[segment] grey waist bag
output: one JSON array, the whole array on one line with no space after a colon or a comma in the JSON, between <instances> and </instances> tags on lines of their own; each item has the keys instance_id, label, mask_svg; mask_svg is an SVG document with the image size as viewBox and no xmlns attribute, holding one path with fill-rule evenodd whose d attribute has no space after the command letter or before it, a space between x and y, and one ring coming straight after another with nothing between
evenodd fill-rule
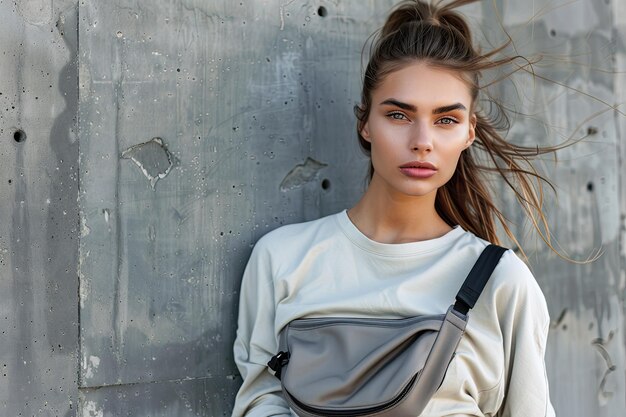
<instances>
[{"instance_id":1,"label":"grey waist bag","mask_svg":"<svg viewBox=\"0 0 626 417\"><path fill-rule=\"evenodd\" d=\"M484 250L470 272L446 314L421 316L397 319L343 318L307 318L294 320L281 330L279 338L279 352L267 365L281 381L283 394L290 407L301 417L338 416L417 417L440 386L467 324L469 310L473 307L503 253L507 249L490 244Z\"/></svg>"}]
</instances>

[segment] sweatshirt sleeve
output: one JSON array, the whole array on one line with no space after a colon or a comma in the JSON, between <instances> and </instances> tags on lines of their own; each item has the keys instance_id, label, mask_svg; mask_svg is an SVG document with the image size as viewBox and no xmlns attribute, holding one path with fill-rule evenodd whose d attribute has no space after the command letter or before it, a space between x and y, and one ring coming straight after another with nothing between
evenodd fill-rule
<instances>
[{"instance_id":1,"label":"sweatshirt sleeve","mask_svg":"<svg viewBox=\"0 0 626 417\"><path fill-rule=\"evenodd\" d=\"M500 304L505 357L505 367L504 372L505 392L504 401L497 415L499 417L555 417L555 413L549 397L549 389L544 357L549 328L550 320L544 295L526 264L512 252L508 255L515 257L515 265L507 274L508 285L504 289Z\"/></svg>"},{"instance_id":2,"label":"sweatshirt sleeve","mask_svg":"<svg viewBox=\"0 0 626 417\"><path fill-rule=\"evenodd\" d=\"M273 280L271 274L271 266L269 254L264 247L261 239L254 248L244 272L241 284L237 332L233 350L235 362L243 379L243 383L236 397L232 417L249 416L264 417L275 416L286 417L291 416L290 409L282 396L280 381L267 371L266 364L275 353L278 345L274 330L275 310Z\"/></svg>"}]
</instances>

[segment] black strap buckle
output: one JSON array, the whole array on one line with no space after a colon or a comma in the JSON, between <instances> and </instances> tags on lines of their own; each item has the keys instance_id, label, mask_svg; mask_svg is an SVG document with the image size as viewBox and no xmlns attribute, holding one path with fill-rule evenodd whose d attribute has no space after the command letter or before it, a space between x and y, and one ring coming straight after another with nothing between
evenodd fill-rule
<instances>
[{"instance_id":1,"label":"black strap buckle","mask_svg":"<svg viewBox=\"0 0 626 417\"><path fill-rule=\"evenodd\" d=\"M288 364L290 357L290 353L281 351L279 353L272 357L268 363L268 367L274 372L274 376L280 380L281 376L282 368Z\"/></svg>"},{"instance_id":2,"label":"black strap buckle","mask_svg":"<svg viewBox=\"0 0 626 417\"><path fill-rule=\"evenodd\" d=\"M454 305L454 310L467 316L468 311L474 307L480 295L502 256L508 249L490 243L482 252L469 273L456 296L456 301Z\"/></svg>"}]
</instances>

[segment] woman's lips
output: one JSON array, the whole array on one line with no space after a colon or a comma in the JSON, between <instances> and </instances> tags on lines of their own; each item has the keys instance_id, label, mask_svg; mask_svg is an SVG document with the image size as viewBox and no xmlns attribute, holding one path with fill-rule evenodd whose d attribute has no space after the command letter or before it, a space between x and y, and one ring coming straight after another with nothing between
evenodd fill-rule
<instances>
[{"instance_id":1,"label":"woman's lips","mask_svg":"<svg viewBox=\"0 0 626 417\"><path fill-rule=\"evenodd\" d=\"M400 167L401 172L405 175L409 177L416 178L428 178L436 173L436 169L417 167Z\"/></svg>"},{"instance_id":2,"label":"woman's lips","mask_svg":"<svg viewBox=\"0 0 626 417\"><path fill-rule=\"evenodd\" d=\"M434 164L428 161L410 161L400 166L399 168L403 174L409 177L414 178L427 178L432 176L436 173L437 169Z\"/></svg>"}]
</instances>

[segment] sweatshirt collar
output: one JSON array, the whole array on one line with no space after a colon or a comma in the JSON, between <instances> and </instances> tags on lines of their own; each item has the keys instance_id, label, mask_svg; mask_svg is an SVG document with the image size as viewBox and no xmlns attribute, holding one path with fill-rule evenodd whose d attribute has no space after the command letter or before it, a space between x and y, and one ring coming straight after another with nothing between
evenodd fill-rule
<instances>
[{"instance_id":1,"label":"sweatshirt collar","mask_svg":"<svg viewBox=\"0 0 626 417\"><path fill-rule=\"evenodd\" d=\"M336 219L341 229L348 239L357 246L364 250L377 254L385 256L406 256L429 252L444 247L448 247L466 232L460 225L456 225L453 229L444 235L437 238L422 241L403 243L397 243L393 244L374 241L362 233L352 222L348 216L346 209L336 214Z\"/></svg>"}]
</instances>

